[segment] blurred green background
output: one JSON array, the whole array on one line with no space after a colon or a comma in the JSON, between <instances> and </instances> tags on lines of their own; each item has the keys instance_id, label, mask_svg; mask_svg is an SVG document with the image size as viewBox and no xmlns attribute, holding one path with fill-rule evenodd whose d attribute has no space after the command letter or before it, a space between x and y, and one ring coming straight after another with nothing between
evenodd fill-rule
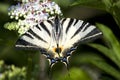
<instances>
[{"instance_id":1,"label":"blurred green background","mask_svg":"<svg viewBox=\"0 0 120 80\"><path fill-rule=\"evenodd\" d=\"M0 3L0 80L120 80L120 28L120 0L52 0L59 4L64 15L66 17L74 18L84 20L96 25L103 33L103 35L101 38L86 44L81 44L78 48L73 54L70 59L69 58L70 62L69 70L63 65L65 64L59 63L55 64L51 70L49 70L49 65L47 60L37 51L16 50L14 47L16 41L19 37L17 33L17 32L10 30L4 28L4 26L7 22L11 22L14 21L10 19L8 15L8 8L12 5L17 3L17 1L9 0L1 0Z\"/></svg>"}]
</instances>

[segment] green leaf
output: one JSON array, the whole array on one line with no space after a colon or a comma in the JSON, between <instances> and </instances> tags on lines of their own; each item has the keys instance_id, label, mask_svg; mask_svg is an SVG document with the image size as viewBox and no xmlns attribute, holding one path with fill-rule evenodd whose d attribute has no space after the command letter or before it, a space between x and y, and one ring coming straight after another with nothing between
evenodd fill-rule
<instances>
[{"instance_id":1,"label":"green leaf","mask_svg":"<svg viewBox=\"0 0 120 80\"><path fill-rule=\"evenodd\" d=\"M63 75L62 75L58 78L56 79L59 80L92 80L90 76L83 70L79 68L72 68L68 71L70 72L65 74Z\"/></svg>"},{"instance_id":2,"label":"green leaf","mask_svg":"<svg viewBox=\"0 0 120 80\"><path fill-rule=\"evenodd\" d=\"M112 0L102 0L102 1L105 5L106 11L110 13L113 17L120 29L120 14L119 16L120 12L120 1L116 1L116 2Z\"/></svg>"},{"instance_id":3,"label":"green leaf","mask_svg":"<svg viewBox=\"0 0 120 80\"><path fill-rule=\"evenodd\" d=\"M84 6L91 7L97 9L103 10L109 12L113 17L120 29L120 14L119 16L120 12L120 1L106 0L74 0L74 2L72 2L71 6Z\"/></svg>"},{"instance_id":4,"label":"green leaf","mask_svg":"<svg viewBox=\"0 0 120 80\"><path fill-rule=\"evenodd\" d=\"M102 57L96 54L89 53L85 53L79 56L75 57L75 61L78 61L80 63L84 63L85 64L86 63L94 65L100 69L108 74L109 74L117 79L120 79L120 75L119 77L120 73L120 72L113 67L107 63L105 61Z\"/></svg>"},{"instance_id":5,"label":"green leaf","mask_svg":"<svg viewBox=\"0 0 120 80\"><path fill-rule=\"evenodd\" d=\"M120 72L110 65L104 61L96 61L94 60L90 62L102 70L106 72L106 73L111 75L117 79L120 80Z\"/></svg>"},{"instance_id":6,"label":"green leaf","mask_svg":"<svg viewBox=\"0 0 120 80\"><path fill-rule=\"evenodd\" d=\"M9 4L0 3L0 13L7 14L8 10Z\"/></svg>"},{"instance_id":7,"label":"green leaf","mask_svg":"<svg viewBox=\"0 0 120 80\"><path fill-rule=\"evenodd\" d=\"M26 74L26 67L24 67L20 68L13 65L5 65L2 61L3 64L4 65L0 67L1 70L2 68L2 71L0 73L0 80L25 80Z\"/></svg>"},{"instance_id":8,"label":"green leaf","mask_svg":"<svg viewBox=\"0 0 120 80\"><path fill-rule=\"evenodd\" d=\"M71 1L72 0L52 0L54 1L62 7L66 8L67 7L70 5Z\"/></svg>"},{"instance_id":9,"label":"green leaf","mask_svg":"<svg viewBox=\"0 0 120 80\"><path fill-rule=\"evenodd\" d=\"M113 49L110 49L104 46L99 44L91 43L92 44L87 44L90 46L100 51L101 52L110 59L114 62L116 62L114 63L120 67L119 61L117 57L116 59L116 56L112 50Z\"/></svg>"},{"instance_id":10,"label":"green leaf","mask_svg":"<svg viewBox=\"0 0 120 80\"><path fill-rule=\"evenodd\" d=\"M112 49L113 53L113 55L114 53L116 57L120 62L120 43L119 42L113 33L107 26L100 24L97 23L97 25L99 28L103 33L103 35L105 39L110 45L111 46L107 46L111 49ZM107 33L106 34L106 32L107 32Z\"/></svg>"},{"instance_id":11,"label":"green leaf","mask_svg":"<svg viewBox=\"0 0 120 80\"><path fill-rule=\"evenodd\" d=\"M78 56L78 55L76 56L71 60L75 61L73 63L77 64L82 63L91 63L92 59L93 60L99 61L97 60L105 61L103 60L105 59L101 58L102 57L96 54L94 54L90 52L86 52L84 53L83 53ZM73 62L71 62L71 63L72 63Z\"/></svg>"},{"instance_id":12,"label":"green leaf","mask_svg":"<svg viewBox=\"0 0 120 80\"><path fill-rule=\"evenodd\" d=\"M120 14L119 16L120 12L120 1L116 1L116 2L113 0L102 0L103 4L105 4L105 7L106 11L110 13L113 17L120 29Z\"/></svg>"},{"instance_id":13,"label":"green leaf","mask_svg":"<svg viewBox=\"0 0 120 80\"><path fill-rule=\"evenodd\" d=\"M73 6L79 6L77 5L81 6L85 6L94 8L98 9L105 10L105 4L103 4L101 0L76 0L70 5Z\"/></svg>"},{"instance_id":14,"label":"green leaf","mask_svg":"<svg viewBox=\"0 0 120 80\"><path fill-rule=\"evenodd\" d=\"M113 5L116 5L119 9L120 7L120 0L119 0Z\"/></svg>"},{"instance_id":15,"label":"green leaf","mask_svg":"<svg viewBox=\"0 0 120 80\"><path fill-rule=\"evenodd\" d=\"M114 5L111 11L109 11L113 16L114 19L119 27L120 29L120 8L118 8L118 5Z\"/></svg>"},{"instance_id":16,"label":"green leaf","mask_svg":"<svg viewBox=\"0 0 120 80\"><path fill-rule=\"evenodd\" d=\"M108 12L112 7L113 1L111 0L102 0L103 4L105 4L105 7Z\"/></svg>"}]
</instances>

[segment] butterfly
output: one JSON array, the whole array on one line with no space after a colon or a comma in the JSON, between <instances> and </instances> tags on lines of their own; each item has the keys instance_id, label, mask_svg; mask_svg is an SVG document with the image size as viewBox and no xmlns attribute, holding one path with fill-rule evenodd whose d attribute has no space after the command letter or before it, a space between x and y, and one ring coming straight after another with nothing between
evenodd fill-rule
<instances>
[{"instance_id":1,"label":"butterfly","mask_svg":"<svg viewBox=\"0 0 120 80\"><path fill-rule=\"evenodd\" d=\"M54 19L50 19L42 22L33 27L32 27L21 36L17 41L15 47L18 48L29 49L33 49L40 50L41 53L44 54L49 61L50 62L50 66L52 66L56 63L60 61L61 62L65 63L65 65L68 65L69 63L68 59L71 55L76 49L80 43L86 41L90 40L95 39L102 35L102 32L93 25L92 25L89 23L81 20L69 18L59 18L57 15Z\"/></svg>"}]
</instances>

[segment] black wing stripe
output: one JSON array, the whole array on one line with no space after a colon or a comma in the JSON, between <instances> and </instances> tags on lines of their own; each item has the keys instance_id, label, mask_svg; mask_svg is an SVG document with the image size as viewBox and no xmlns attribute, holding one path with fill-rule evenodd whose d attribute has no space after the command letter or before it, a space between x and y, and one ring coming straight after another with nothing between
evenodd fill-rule
<instances>
[{"instance_id":1,"label":"black wing stripe","mask_svg":"<svg viewBox=\"0 0 120 80\"><path fill-rule=\"evenodd\" d=\"M39 30L41 31L40 27L38 25L34 26Z\"/></svg>"},{"instance_id":2,"label":"black wing stripe","mask_svg":"<svg viewBox=\"0 0 120 80\"><path fill-rule=\"evenodd\" d=\"M51 24L52 27L53 25L52 21L48 20L47 21L48 23Z\"/></svg>"},{"instance_id":3,"label":"black wing stripe","mask_svg":"<svg viewBox=\"0 0 120 80\"><path fill-rule=\"evenodd\" d=\"M51 35L49 30L48 30L46 26L42 21L40 24L43 29L47 32L49 36Z\"/></svg>"},{"instance_id":4,"label":"black wing stripe","mask_svg":"<svg viewBox=\"0 0 120 80\"><path fill-rule=\"evenodd\" d=\"M66 20L66 18L64 18L61 23L62 26L63 24Z\"/></svg>"},{"instance_id":5,"label":"black wing stripe","mask_svg":"<svg viewBox=\"0 0 120 80\"><path fill-rule=\"evenodd\" d=\"M46 43L48 42L46 41L35 33L30 29L31 30L28 30L29 33L33 35L33 36Z\"/></svg>"},{"instance_id":6,"label":"black wing stripe","mask_svg":"<svg viewBox=\"0 0 120 80\"><path fill-rule=\"evenodd\" d=\"M16 46L21 45L26 46L30 45L28 46L33 46L33 44L22 39L18 39L17 44L16 42Z\"/></svg>"},{"instance_id":7,"label":"black wing stripe","mask_svg":"<svg viewBox=\"0 0 120 80\"><path fill-rule=\"evenodd\" d=\"M66 33L67 33L74 20L75 19L70 19L70 20L66 29Z\"/></svg>"},{"instance_id":8,"label":"black wing stripe","mask_svg":"<svg viewBox=\"0 0 120 80\"><path fill-rule=\"evenodd\" d=\"M73 25L74 27L76 25L79 20L77 19L76 19Z\"/></svg>"},{"instance_id":9,"label":"black wing stripe","mask_svg":"<svg viewBox=\"0 0 120 80\"><path fill-rule=\"evenodd\" d=\"M80 32L87 23L88 22L83 22L81 26L79 28L74 34L71 38L71 39Z\"/></svg>"},{"instance_id":10,"label":"black wing stripe","mask_svg":"<svg viewBox=\"0 0 120 80\"><path fill-rule=\"evenodd\" d=\"M36 46L38 45L35 45L29 42L22 39L18 39L18 41L16 43L15 47L17 48L30 49L38 49L40 48Z\"/></svg>"},{"instance_id":11,"label":"black wing stripe","mask_svg":"<svg viewBox=\"0 0 120 80\"><path fill-rule=\"evenodd\" d=\"M58 17L59 16L56 16L54 22L54 28L56 32L56 33L60 33L58 32L60 28L60 21Z\"/></svg>"},{"instance_id":12,"label":"black wing stripe","mask_svg":"<svg viewBox=\"0 0 120 80\"><path fill-rule=\"evenodd\" d=\"M94 36L96 36L100 37L97 35L102 35L102 33L99 29L95 28L93 30L81 39L81 41L84 40L90 39L93 38L91 39L97 38Z\"/></svg>"},{"instance_id":13,"label":"black wing stripe","mask_svg":"<svg viewBox=\"0 0 120 80\"><path fill-rule=\"evenodd\" d=\"M86 29L87 31L87 28L90 28L88 27L92 25L89 23L88 22L83 31L83 33Z\"/></svg>"},{"instance_id":14,"label":"black wing stripe","mask_svg":"<svg viewBox=\"0 0 120 80\"><path fill-rule=\"evenodd\" d=\"M30 34L26 33L24 35L32 39L34 39Z\"/></svg>"}]
</instances>

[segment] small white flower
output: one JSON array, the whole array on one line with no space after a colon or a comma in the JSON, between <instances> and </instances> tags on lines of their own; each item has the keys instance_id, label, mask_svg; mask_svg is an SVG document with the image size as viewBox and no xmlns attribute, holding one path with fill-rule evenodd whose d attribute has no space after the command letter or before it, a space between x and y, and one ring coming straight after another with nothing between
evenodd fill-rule
<instances>
[{"instance_id":1,"label":"small white flower","mask_svg":"<svg viewBox=\"0 0 120 80\"><path fill-rule=\"evenodd\" d=\"M28 30L29 28L34 26L39 23L43 21L51 18L55 16L49 16L52 15L56 15L54 14L62 15L62 13L59 6L54 2L52 2L49 0L41 0L43 1L39 0L22 0L22 1L21 5L20 3L16 4L18 5L12 6L8 9L9 11L8 16L9 14L10 18L13 18L17 20L18 22L16 30L17 29L18 29L18 33L22 34ZM18 27L19 25L19 29Z\"/></svg>"}]
</instances>

